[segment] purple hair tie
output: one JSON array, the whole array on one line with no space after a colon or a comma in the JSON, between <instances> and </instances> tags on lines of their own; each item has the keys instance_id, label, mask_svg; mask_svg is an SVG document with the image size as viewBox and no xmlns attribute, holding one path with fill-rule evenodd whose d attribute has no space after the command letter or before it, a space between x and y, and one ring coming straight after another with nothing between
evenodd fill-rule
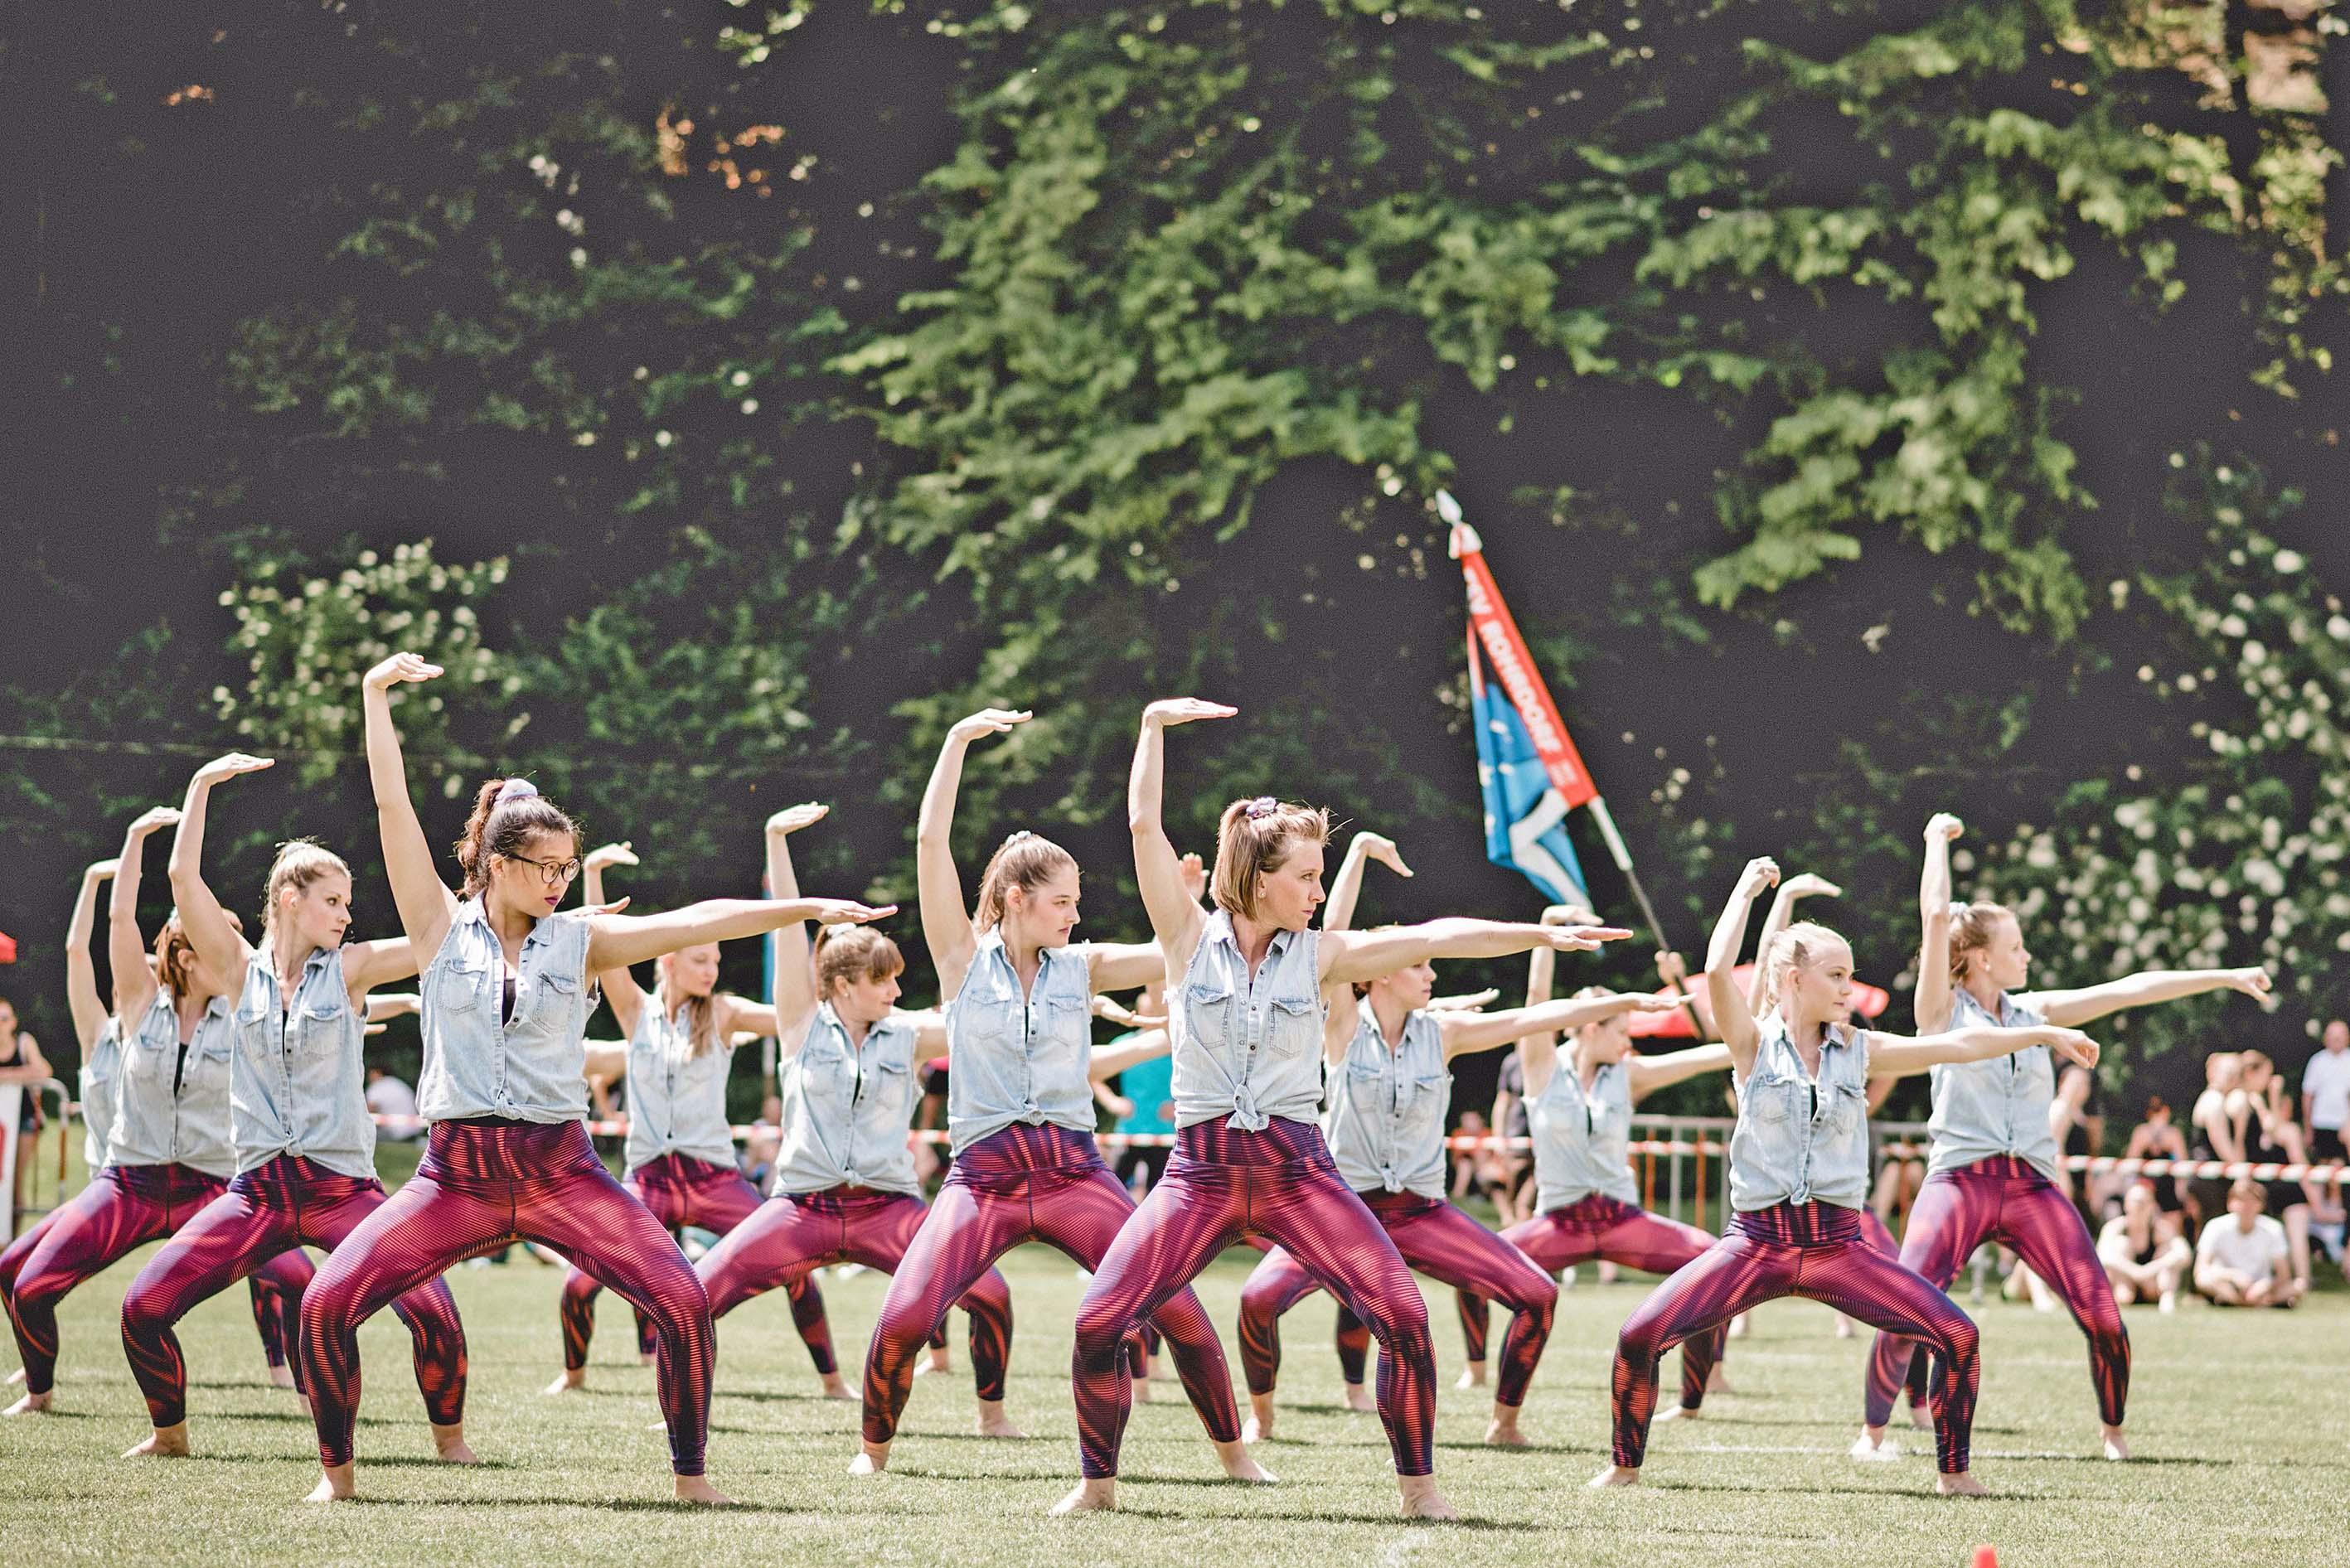
<instances>
[{"instance_id":1,"label":"purple hair tie","mask_svg":"<svg viewBox=\"0 0 2350 1568\"><path fill-rule=\"evenodd\" d=\"M1279 802L1273 795L1261 795L1249 802L1244 809L1244 815L1250 820L1256 820L1274 814L1279 809Z\"/></svg>"},{"instance_id":2,"label":"purple hair tie","mask_svg":"<svg viewBox=\"0 0 2350 1568\"><path fill-rule=\"evenodd\" d=\"M538 795L540 792L535 784L525 778L515 777L504 781L495 799L494 805L502 805L515 799Z\"/></svg>"}]
</instances>

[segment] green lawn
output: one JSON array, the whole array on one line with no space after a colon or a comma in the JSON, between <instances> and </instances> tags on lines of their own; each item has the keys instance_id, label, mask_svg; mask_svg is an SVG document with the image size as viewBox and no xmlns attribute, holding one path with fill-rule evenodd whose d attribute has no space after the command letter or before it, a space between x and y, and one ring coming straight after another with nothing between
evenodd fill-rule
<instances>
[{"instance_id":1,"label":"green lawn","mask_svg":"<svg viewBox=\"0 0 2350 1568\"><path fill-rule=\"evenodd\" d=\"M290 1396L267 1387L242 1292L210 1302L185 1324L198 1459L175 1464L115 1459L146 1427L116 1334L120 1298L144 1251L79 1291L66 1309L58 1417L0 1423L0 1513L24 1562L645 1563L759 1558L794 1563L1169 1563L1460 1568L1482 1564L1964 1564L1975 1542L1996 1542L2003 1563L2280 1565L2347 1560L2350 1295L2337 1285L2293 1315L2135 1310L2137 1464L2098 1461L2084 1345L2069 1322L1997 1302L1982 1308L1986 1372L1974 1453L1991 1502L1936 1500L1929 1459L1865 1469L1848 1462L1865 1340L1836 1341L1824 1308L1791 1302L1766 1307L1728 1363L1740 1392L1711 1403L1703 1423L1659 1427L1641 1491L1594 1496L1580 1485L1603 1461L1611 1336L1646 1285L1570 1290L1526 1416L1532 1452L1486 1451L1482 1397L1449 1389L1460 1354L1448 1298L1431 1298L1447 1386L1440 1420L1439 1476L1469 1521L1461 1527L1402 1525L1376 1418L1337 1410L1326 1299L1291 1314L1283 1428L1263 1457L1284 1484L1260 1490L1222 1484L1174 1385L1137 1413L1125 1452L1125 1514L1057 1521L1043 1516L1075 1475L1074 1422L1065 1378L1079 1280L1060 1256L1031 1248L1006 1261L1019 1315L1010 1407L1031 1441L975 1439L959 1316L954 1376L919 1381L891 1475L859 1483L843 1473L856 1448L857 1407L820 1402L779 1295L750 1304L723 1324L710 1474L750 1507L724 1517L671 1508L650 1370L635 1366L625 1307L606 1297L590 1392L550 1400L537 1392L557 1368L556 1271L523 1262L452 1274L472 1346L471 1436L488 1465L463 1471L432 1464L400 1329L387 1313L364 1332L369 1388L360 1429L364 1506L322 1510L296 1504L317 1472L311 1428ZM886 1282L868 1274L825 1283L850 1377ZM1234 1251L1201 1282L1232 1351L1237 1291L1253 1255Z\"/></svg>"}]
</instances>

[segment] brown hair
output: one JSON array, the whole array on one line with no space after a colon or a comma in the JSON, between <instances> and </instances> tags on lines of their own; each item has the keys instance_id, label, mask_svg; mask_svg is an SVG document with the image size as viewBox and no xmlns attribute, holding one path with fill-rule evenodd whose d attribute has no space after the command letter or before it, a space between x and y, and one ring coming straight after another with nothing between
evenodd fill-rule
<instances>
[{"instance_id":1,"label":"brown hair","mask_svg":"<svg viewBox=\"0 0 2350 1568\"><path fill-rule=\"evenodd\" d=\"M157 980L166 992L175 1000L188 994L197 960L192 941L189 939L176 909L159 930L153 944ZM232 927L242 934L244 921L232 910L224 909L222 912Z\"/></svg>"},{"instance_id":2,"label":"brown hair","mask_svg":"<svg viewBox=\"0 0 2350 1568\"><path fill-rule=\"evenodd\" d=\"M2015 919L2012 910L2002 905L1988 901L1954 906L1951 918L1949 953L1950 981L1953 987L1962 986L1967 958L1977 952L1987 950L2002 919Z\"/></svg>"},{"instance_id":3,"label":"brown hair","mask_svg":"<svg viewBox=\"0 0 2350 1568\"><path fill-rule=\"evenodd\" d=\"M2274 1072L2273 1061L2263 1053L2255 1049L2247 1049L2238 1054L2241 1069L2248 1072L2257 1067Z\"/></svg>"},{"instance_id":4,"label":"brown hair","mask_svg":"<svg viewBox=\"0 0 2350 1568\"><path fill-rule=\"evenodd\" d=\"M2146 1102L2144 1118L2150 1121L2157 1114L2168 1115L2172 1114L2172 1107L2160 1095L2149 1095Z\"/></svg>"},{"instance_id":5,"label":"brown hair","mask_svg":"<svg viewBox=\"0 0 2350 1568\"><path fill-rule=\"evenodd\" d=\"M1057 844L1023 829L1007 837L990 858L980 883L974 924L982 933L999 926L1005 913L1008 891L1015 887L1028 893L1065 871L1077 871L1076 859Z\"/></svg>"},{"instance_id":6,"label":"brown hair","mask_svg":"<svg viewBox=\"0 0 2350 1568\"><path fill-rule=\"evenodd\" d=\"M265 882L262 921L265 933L272 931L281 891L290 887L298 896L327 874L338 872L349 878L348 866L338 857L311 838L291 840L280 845Z\"/></svg>"},{"instance_id":7,"label":"brown hair","mask_svg":"<svg viewBox=\"0 0 2350 1568\"><path fill-rule=\"evenodd\" d=\"M570 836L576 852L579 831L575 822L525 780L495 778L484 782L454 853L465 875L463 897L478 898L488 886L493 856L515 857L535 834L556 834ZM510 783L517 787L513 793L506 790Z\"/></svg>"},{"instance_id":8,"label":"brown hair","mask_svg":"<svg viewBox=\"0 0 2350 1568\"><path fill-rule=\"evenodd\" d=\"M1213 902L1234 917L1253 919L1256 911L1256 889L1259 877L1277 869L1299 838L1326 846L1330 832L1327 810L1277 801L1269 795L1233 801L1222 815L1211 889Z\"/></svg>"},{"instance_id":9,"label":"brown hair","mask_svg":"<svg viewBox=\"0 0 2350 1568\"><path fill-rule=\"evenodd\" d=\"M2248 1196L2265 1205L2267 1195L2267 1189L2263 1184L2249 1177L2241 1177L2235 1179L2229 1189L2229 1197L2231 1201L2239 1196Z\"/></svg>"},{"instance_id":10,"label":"brown hair","mask_svg":"<svg viewBox=\"0 0 2350 1568\"><path fill-rule=\"evenodd\" d=\"M1785 978L1790 971L1802 967L1829 943L1844 943L1844 939L1833 929L1814 922L1799 921L1787 926L1773 938L1761 958L1763 995L1767 1005L1775 1007Z\"/></svg>"},{"instance_id":11,"label":"brown hair","mask_svg":"<svg viewBox=\"0 0 2350 1568\"><path fill-rule=\"evenodd\" d=\"M817 938L814 955L819 1001L829 1002L833 997L836 980L879 981L901 972L906 965L897 943L885 934L862 926L845 925L825 928Z\"/></svg>"}]
</instances>

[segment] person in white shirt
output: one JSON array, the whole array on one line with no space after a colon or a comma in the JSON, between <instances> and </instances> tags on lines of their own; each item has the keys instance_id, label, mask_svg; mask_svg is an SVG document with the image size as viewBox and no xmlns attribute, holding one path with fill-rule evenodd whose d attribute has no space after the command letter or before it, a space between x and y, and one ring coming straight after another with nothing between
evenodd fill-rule
<instances>
[{"instance_id":1,"label":"person in white shirt","mask_svg":"<svg viewBox=\"0 0 2350 1568\"><path fill-rule=\"evenodd\" d=\"M2350 1148L2345 1148L2345 1127L2350 1127L2350 1023L2336 1018L2326 1024L2322 1036L2323 1049L2310 1059L2303 1070L2301 1085L2303 1124L2311 1130L2310 1153L2314 1161L2341 1161L2350 1155Z\"/></svg>"},{"instance_id":2,"label":"person in white shirt","mask_svg":"<svg viewBox=\"0 0 2350 1568\"><path fill-rule=\"evenodd\" d=\"M2262 1183L2247 1179L2238 1179L2229 1189L2227 1218L2216 1220L2206 1226L2198 1242L2194 1281L2197 1289L2218 1306L2292 1307L2305 1289L2292 1274L2284 1227L2263 1212L2267 1194Z\"/></svg>"}]
</instances>

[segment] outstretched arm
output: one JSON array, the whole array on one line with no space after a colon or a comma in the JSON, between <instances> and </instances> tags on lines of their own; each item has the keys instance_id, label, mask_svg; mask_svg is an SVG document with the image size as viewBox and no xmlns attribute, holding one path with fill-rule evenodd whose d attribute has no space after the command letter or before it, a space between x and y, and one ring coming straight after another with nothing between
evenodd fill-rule
<instances>
[{"instance_id":1,"label":"outstretched arm","mask_svg":"<svg viewBox=\"0 0 2350 1568\"><path fill-rule=\"evenodd\" d=\"M1631 1097L1635 1102L1651 1092L1703 1074L1728 1070L1731 1064L1728 1046L1716 1044L1651 1055L1638 1055L1627 1058L1627 1085Z\"/></svg>"},{"instance_id":2,"label":"outstretched arm","mask_svg":"<svg viewBox=\"0 0 2350 1568\"><path fill-rule=\"evenodd\" d=\"M98 888L102 882L114 877L116 862L105 859L87 867L70 918L64 942L69 1009L79 1049L86 1060L103 1027L109 1012L97 986L90 942L94 927Z\"/></svg>"},{"instance_id":3,"label":"outstretched arm","mask_svg":"<svg viewBox=\"0 0 2350 1568\"><path fill-rule=\"evenodd\" d=\"M1714 1017L1731 1055L1734 1073L1742 1077L1751 1070L1760 1036L1752 1008L1736 984L1733 972L1755 898L1779 880L1776 862L1766 857L1749 861L1712 931L1707 953L1705 979Z\"/></svg>"},{"instance_id":4,"label":"outstretched arm","mask_svg":"<svg viewBox=\"0 0 2350 1568\"><path fill-rule=\"evenodd\" d=\"M1607 941L1631 936L1630 930L1606 927L1565 927L1455 918L1370 932L1325 931L1319 949L1323 985L1371 981L1422 961L1447 958L1470 959L1501 957L1546 945L1556 951L1592 951Z\"/></svg>"},{"instance_id":5,"label":"outstretched arm","mask_svg":"<svg viewBox=\"0 0 2350 1568\"><path fill-rule=\"evenodd\" d=\"M137 910L145 841L153 833L179 820L177 808L154 807L132 822L127 829L109 903L109 949L115 1011L127 1037L153 999L158 985L148 965L146 946L138 923Z\"/></svg>"},{"instance_id":6,"label":"outstretched arm","mask_svg":"<svg viewBox=\"0 0 2350 1568\"><path fill-rule=\"evenodd\" d=\"M1395 842L1382 836L1366 831L1357 833L1348 846L1322 912L1322 928L1326 931L1351 929L1353 916L1360 893L1366 865L1375 859L1408 879L1414 874L1401 859Z\"/></svg>"},{"instance_id":7,"label":"outstretched arm","mask_svg":"<svg viewBox=\"0 0 2350 1568\"><path fill-rule=\"evenodd\" d=\"M807 898L785 900L712 899L653 916L601 915L590 917L587 967L598 974L617 966L644 961L685 947L760 935L811 919L821 924L868 923L894 913L896 906L872 908L851 900Z\"/></svg>"},{"instance_id":8,"label":"outstretched arm","mask_svg":"<svg viewBox=\"0 0 2350 1568\"><path fill-rule=\"evenodd\" d=\"M600 972L598 978L625 1039L634 1039L642 1013L645 992L626 965ZM591 909L606 905L604 872L610 866L634 867L641 863L632 849L632 841L624 841L594 847L583 859L583 902Z\"/></svg>"},{"instance_id":9,"label":"outstretched arm","mask_svg":"<svg viewBox=\"0 0 2350 1568\"><path fill-rule=\"evenodd\" d=\"M1088 1077L1098 1084L1141 1062L1167 1054L1171 1047L1171 1037L1166 1028L1160 1027L1140 1032L1132 1038L1111 1045L1095 1048L1087 1060Z\"/></svg>"},{"instance_id":10,"label":"outstretched arm","mask_svg":"<svg viewBox=\"0 0 2350 1568\"><path fill-rule=\"evenodd\" d=\"M432 852L411 797L399 737L391 718L390 691L396 684L431 680L442 673L442 669L414 654L402 651L371 668L363 680L363 707L368 762L388 877L401 924L415 950L428 961L437 954L454 914L458 900L439 878Z\"/></svg>"},{"instance_id":11,"label":"outstretched arm","mask_svg":"<svg viewBox=\"0 0 2350 1568\"><path fill-rule=\"evenodd\" d=\"M1948 1026L1954 999L1950 973L1951 898L1950 844L1964 832L1961 820L1950 813L1935 814L1924 830L1924 857L1919 891L1921 941L1919 965L1913 997L1914 1020L1918 1030L1930 1032Z\"/></svg>"},{"instance_id":12,"label":"outstretched arm","mask_svg":"<svg viewBox=\"0 0 2350 1568\"><path fill-rule=\"evenodd\" d=\"M1868 1033L1868 1075L1889 1078L1914 1075L1939 1064L1979 1062L2008 1055L2035 1045L2048 1045L2063 1059L2094 1070L2100 1054L2097 1044L2077 1030L2053 1025L2010 1028L1979 1025L1919 1037L1905 1037Z\"/></svg>"},{"instance_id":13,"label":"outstretched arm","mask_svg":"<svg viewBox=\"0 0 2350 1568\"><path fill-rule=\"evenodd\" d=\"M232 752L204 765L193 774L187 789L167 866L175 905L183 927L200 961L223 976L241 974L252 948L231 922L201 874L201 861L210 792L215 784L240 774L273 767L274 760Z\"/></svg>"},{"instance_id":14,"label":"outstretched arm","mask_svg":"<svg viewBox=\"0 0 2350 1568\"><path fill-rule=\"evenodd\" d=\"M1179 972L1187 965L1206 920L1206 913L1185 888L1181 862L1163 826L1164 731L1170 726L1233 715L1237 709L1187 697L1151 702L1143 712L1129 775L1128 815L1139 890L1169 971Z\"/></svg>"},{"instance_id":15,"label":"outstretched arm","mask_svg":"<svg viewBox=\"0 0 2350 1568\"><path fill-rule=\"evenodd\" d=\"M1672 1012L1676 1002L1646 993L1611 993L1604 996L1546 1002L1538 1005L1486 1013L1442 1015L1438 1021L1447 1062L1460 1054L1492 1050L1536 1033L1547 1037L1625 1013Z\"/></svg>"},{"instance_id":16,"label":"outstretched arm","mask_svg":"<svg viewBox=\"0 0 2350 1568\"><path fill-rule=\"evenodd\" d=\"M1756 950L1757 960L1748 992L1749 1010L1758 1015L1765 1010L1770 1001L1762 995L1763 963L1773 941L1792 923L1794 907L1799 899L1811 895L1840 897L1841 888L1811 873L1803 873L1781 882L1769 912Z\"/></svg>"},{"instance_id":17,"label":"outstretched arm","mask_svg":"<svg viewBox=\"0 0 2350 1568\"><path fill-rule=\"evenodd\" d=\"M2124 1010L2227 989L2263 1001L2270 995L2272 982L2265 969L2256 968L2191 971L2146 971L2092 987L2031 993L2027 1003L2054 1024L2076 1026Z\"/></svg>"},{"instance_id":18,"label":"outstretched arm","mask_svg":"<svg viewBox=\"0 0 2350 1568\"><path fill-rule=\"evenodd\" d=\"M950 1002L958 993L975 952L978 935L951 854L951 836L964 758L972 742L983 735L1005 733L1034 717L1032 712L990 708L955 722L945 738L922 796L918 821L917 851L919 907L923 932L939 981L941 1006Z\"/></svg>"}]
</instances>

